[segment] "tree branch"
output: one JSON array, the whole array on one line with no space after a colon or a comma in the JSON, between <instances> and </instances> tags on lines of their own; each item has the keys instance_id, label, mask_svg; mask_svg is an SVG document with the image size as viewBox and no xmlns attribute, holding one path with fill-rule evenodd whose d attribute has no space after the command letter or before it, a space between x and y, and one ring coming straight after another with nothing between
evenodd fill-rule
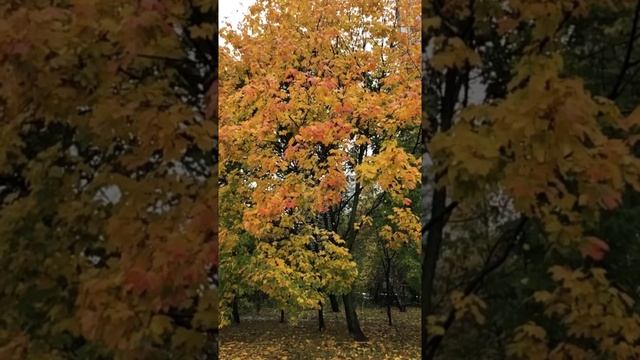
<instances>
[{"instance_id":1,"label":"tree branch","mask_svg":"<svg viewBox=\"0 0 640 360\"><path fill-rule=\"evenodd\" d=\"M516 244L516 240L520 237L528 220L524 215L519 221L514 230L505 232L499 241L492 247L480 273L466 286L463 292L465 297L479 290L480 286L487 276L500 267L508 258ZM427 358L432 359L439 347L445 335L436 335L430 339L426 350L427 354ZM443 325L445 332L451 327L455 319L455 311L453 308L449 313ZM502 254L491 264L491 259L495 253L499 244L505 241L508 241L507 247Z\"/></svg>"},{"instance_id":2,"label":"tree branch","mask_svg":"<svg viewBox=\"0 0 640 360\"><path fill-rule=\"evenodd\" d=\"M640 20L640 0L637 0L631 30L629 38L627 45L625 57L624 61L619 73L615 84L613 88L608 97L609 99L614 100L620 95L620 88L622 84L627 71L631 67L630 63L636 37Z\"/></svg>"},{"instance_id":3,"label":"tree branch","mask_svg":"<svg viewBox=\"0 0 640 360\"><path fill-rule=\"evenodd\" d=\"M448 219L451 213L459 204L457 201L453 201L448 205L446 207L440 214L436 216L431 218L427 223L422 226L421 232L423 235L436 223L442 220Z\"/></svg>"}]
</instances>

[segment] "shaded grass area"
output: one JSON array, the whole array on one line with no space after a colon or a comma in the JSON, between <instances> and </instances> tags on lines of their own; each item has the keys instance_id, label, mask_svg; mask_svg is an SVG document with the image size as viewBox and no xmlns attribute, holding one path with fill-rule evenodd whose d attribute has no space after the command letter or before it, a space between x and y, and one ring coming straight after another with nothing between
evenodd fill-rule
<instances>
[{"instance_id":1,"label":"shaded grass area","mask_svg":"<svg viewBox=\"0 0 640 360\"><path fill-rule=\"evenodd\" d=\"M220 360L259 359L270 360L357 359L420 359L420 308L408 308L404 314L393 308L393 326L387 325L386 310L382 308L364 308L358 311L363 330L369 339L369 342L359 343L351 340L347 331L343 313L335 313L325 310L326 329L322 332L318 331L317 311L309 311L296 323L291 322L279 323L279 310L263 309L259 315L249 313L241 319L241 324L231 324L220 331Z\"/></svg>"}]
</instances>

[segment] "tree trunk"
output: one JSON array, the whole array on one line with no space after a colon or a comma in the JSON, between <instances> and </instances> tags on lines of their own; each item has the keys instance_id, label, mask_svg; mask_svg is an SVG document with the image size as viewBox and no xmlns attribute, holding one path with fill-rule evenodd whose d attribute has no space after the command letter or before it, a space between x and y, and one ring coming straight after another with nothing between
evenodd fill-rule
<instances>
[{"instance_id":1,"label":"tree trunk","mask_svg":"<svg viewBox=\"0 0 640 360\"><path fill-rule=\"evenodd\" d=\"M256 313L259 314L261 309L261 303L262 297L260 293L257 294L256 303Z\"/></svg>"},{"instance_id":2,"label":"tree trunk","mask_svg":"<svg viewBox=\"0 0 640 360\"><path fill-rule=\"evenodd\" d=\"M402 312L406 312L406 306L404 303L402 298L404 297L404 287L401 287L402 289L403 296L400 296L400 294L396 292L394 292L394 293L399 311Z\"/></svg>"},{"instance_id":3,"label":"tree trunk","mask_svg":"<svg viewBox=\"0 0 640 360\"><path fill-rule=\"evenodd\" d=\"M330 293L329 297L331 305L332 312L340 312L339 305L339 303L335 295L331 294Z\"/></svg>"},{"instance_id":4,"label":"tree trunk","mask_svg":"<svg viewBox=\"0 0 640 360\"><path fill-rule=\"evenodd\" d=\"M379 279L376 275L375 289L373 295L373 302L378 305L381 304L380 299L380 288L381 288Z\"/></svg>"},{"instance_id":5,"label":"tree trunk","mask_svg":"<svg viewBox=\"0 0 640 360\"><path fill-rule=\"evenodd\" d=\"M389 266L385 271L386 293L386 305L388 321L388 325L391 326L393 325L392 320L391 308L393 299L392 294L391 284L390 277L390 263Z\"/></svg>"},{"instance_id":6,"label":"tree trunk","mask_svg":"<svg viewBox=\"0 0 640 360\"><path fill-rule=\"evenodd\" d=\"M284 310L281 310L280 315L280 323L285 323L285 317Z\"/></svg>"},{"instance_id":7,"label":"tree trunk","mask_svg":"<svg viewBox=\"0 0 640 360\"><path fill-rule=\"evenodd\" d=\"M436 266L443 237L444 223L445 222L441 221L436 223L427 235L427 240L426 249L423 250L422 285L422 352L423 360L431 359L427 349L428 348L429 336L427 328L428 316L433 315L433 308L432 304ZM433 197L432 216L444 211L446 198L446 189L435 190Z\"/></svg>"},{"instance_id":8,"label":"tree trunk","mask_svg":"<svg viewBox=\"0 0 640 360\"><path fill-rule=\"evenodd\" d=\"M324 318L323 313L323 305L320 301L320 307L318 310L318 319L319 331L323 331L325 328Z\"/></svg>"},{"instance_id":9,"label":"tree trunk","mask_svg":"<svg viewBox=\"0 0 640 360\"><path fill-rule=\"evenodd\" d=\"M219 350L218 331L217 329L213 330L207 331L206 340L206 344L203 350L204 354L202 360L219 360Z\"/></svg>"},{"instance_id":10,"label":"tree trunk","mask_svg":"<svg viewBox=\"0 0 640 360\"><path fill-rule=\"evenodd\" d=\"M368 341L360 326L355 307L354 295L350 292L342 296L348 330L354 340L359 341ZM352 252L357 235L357 231L355 225L362 187L361 182L356 182L354 191L352 207L349 216L347 224L347 229L345 233L342 237L345 241L346 248L351 252ZM368 145L362 145L359 147L356 164L361 164L367 149Z\"/></svg>"},{"instance_id":11,"label":"tree trunk","mask_svg":"<svg viewBox=\"0 0 640 360\"><path fill-rule=\"evenodd\" d=\"M355 303L354 298L352 293L349 293L342 296L348 330L353 339L357 341L368 341L367 337L364 334L360 326L355 307Z\"/></svg>"},{"instance_id":12,"label":"tree trunk","mask_svg":"<svg viewBox=\"0 0 640 360\"><path fill-rule=\"evenodd\" d=\"M240 317L238 307L238 297L236 296L234 296L234 298L232 302L232 314L233 322L239 324L240 322Z\"/></svg>"},{"instance_id":13,"label":"tree trunk","mask_svg":"<svg viewBox=\"0 0 640 360\"><path fill-rule=\"evenodd\" d=\"M421 324L422 332L421 336L422 354L422 360L428 360L433 359L434 354L428 351L429 336L428 329L428 317L433 315L433 296L435 273L444 234L444 229L448 221L447 206L447 189L443 187L434 190L432 198L430 215L432 223L429 229L423 228L422 241L422 284L421 288L422 304ZM448 131L451 127L456 104L459 96L460 86L458 79L458 71L450 68L445 75L445 88L440 111L440 121L435 131L442 132ZM445 174L436 174L435 183ZM426 147L427 138L423 138Z\"/></svg>"}]
</instances>

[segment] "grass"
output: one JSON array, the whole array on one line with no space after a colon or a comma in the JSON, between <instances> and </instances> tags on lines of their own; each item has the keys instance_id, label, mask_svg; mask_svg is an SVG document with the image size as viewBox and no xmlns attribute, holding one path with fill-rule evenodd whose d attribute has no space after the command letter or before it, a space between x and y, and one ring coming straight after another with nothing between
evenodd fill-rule
<instances>
[{"instance_id":1,"label":"grass","mask_svg":"<svg viewBox=\"0 0 640 360\"><path fill-rule=\"evenodd\" d=\"M241 323L229 325L220 331L220 360L256 359L273 360L354 359L420 359L420 308L409 308L403 314L394 308L392 315L394 326L388 326L385 308L364 307L357 309L362 328L369 339L369 342L355 342L349 337L343 313L334 313L325 310L325 331L319 332L315 310L307 313L296 323L279 323L279 310L271 309L263 309L260 314L248 314L241 318Z\"/></svg>"}]
</instances>

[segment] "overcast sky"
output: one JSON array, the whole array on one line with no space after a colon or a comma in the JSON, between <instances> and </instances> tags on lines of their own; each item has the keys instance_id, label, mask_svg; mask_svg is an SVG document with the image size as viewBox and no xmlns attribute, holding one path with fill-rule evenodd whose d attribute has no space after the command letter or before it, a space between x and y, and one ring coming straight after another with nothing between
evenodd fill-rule
<instances>
[{"instance_id":1,"label":"overcast sky","mask_svg":"<svg viewBox=\"0 0 640 360\"><path fill-rule=\"evenodd\" d=\"M226 23L230 23L236 29L238 25L242 20L247 12L250 5L254 3L254 0L227 0L219 2L219 29L226 25ZM224 39L219 37L220 46L226 46Z\"/></svg>"},{"instance_id":2,"label":"overcast sky","mask_svg":"<svg viewBox=\"0 0 640 360\"><path fill-rule=\"evenodd\" d=\"M219 17L220 27L222 27L225 23L230 22L235 28L243 18L248 11L249 6L255 1L253 0L234 0L230 1L221 1L219 4Z\"/></svg>"}]
</instances>

